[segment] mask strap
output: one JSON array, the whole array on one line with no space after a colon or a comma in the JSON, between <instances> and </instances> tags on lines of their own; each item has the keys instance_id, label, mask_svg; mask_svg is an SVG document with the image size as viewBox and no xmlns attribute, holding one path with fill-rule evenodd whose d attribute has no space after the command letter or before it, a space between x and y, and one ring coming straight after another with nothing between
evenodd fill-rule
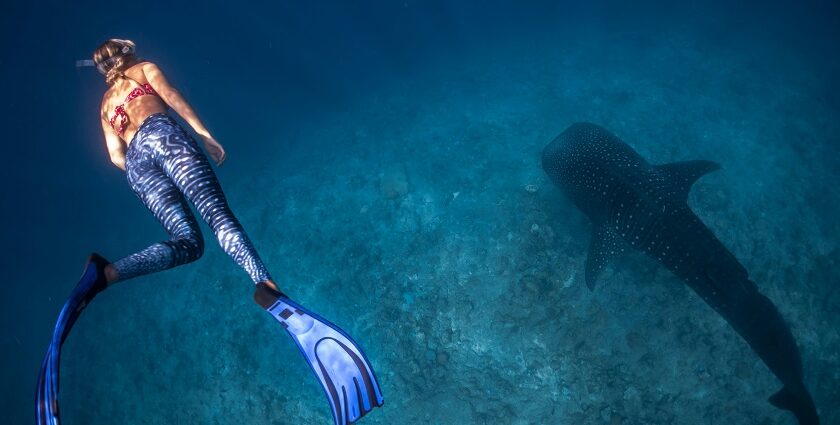
<instances>
[{"instance_id":1,"label":"mask strap","mask_svg":"<svg viewBox=\"0 0 840 425\"><path fill-rule=\"evenodd\" d=\"M82 60L76 60L75 64L77 68L80 67L96 67L99 72L104 75L106 72L106 67L110 67L116 60L115 56L105 60L102 64L98 65L92 60L88 59ZM121 52L124 55L133 55L135 52L135 47L127 45L122 47Z\"/></svg>"}]
</instances>

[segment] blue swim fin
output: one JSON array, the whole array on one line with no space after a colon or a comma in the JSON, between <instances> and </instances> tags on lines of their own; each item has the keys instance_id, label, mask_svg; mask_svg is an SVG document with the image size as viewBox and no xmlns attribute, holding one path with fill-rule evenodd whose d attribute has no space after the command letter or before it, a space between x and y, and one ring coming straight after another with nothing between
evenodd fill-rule
<instances>
[{"instance_id":1,"label":"blue swim fin","mask_svg":"<svg viewBox=\"0 0 840 425\"><path fill-rule=\"evenodd\" d=\"M104 270L109 261L94 253L90 257L81 278L60 312L49 347L41 367L36 387L36 425L58 425L60 421L58 402L60 351L63 343L82 311L95 296L107 287Z\"/></svg>"},{"instance_id":2,"label":"blue swim fin","mask_svg":"<svg viewBox=\"0 0 840 425\"><path fill-rule=\"evenodd\" d=\"M292 301L283 294L271 288L264 283L259 283L256 289L255 300L281 324L295 341L324 389L331 406L336 425L352 424L374 408L383 404L383 397L372 367L359 346L346 333L336 326Z\"/></svg>"}]
</instances>

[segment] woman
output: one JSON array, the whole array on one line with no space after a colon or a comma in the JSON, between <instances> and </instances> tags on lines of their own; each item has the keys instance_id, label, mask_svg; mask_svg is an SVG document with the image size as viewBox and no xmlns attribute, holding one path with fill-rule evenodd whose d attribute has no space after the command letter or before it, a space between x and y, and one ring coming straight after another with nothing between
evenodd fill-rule
<instances>
[{"instance_id":1,"label":"woman","mask_svg":"<svg viewBox=\"0 0 840 425\"><path fill-rule=\"evenodd\" d=\"M112 38L96 50L93 61L109 86L103 97L101 108L101 122L111 160L116 166L126 171L129 185L172 237L112 263L93 253L83 276L61 311L38 379L36 395L36 417L38 425L58 425L58 384L60 349L70 330L86 305L100 292L115 282L163 270L196 260L202 255L204 245L198 225L185 200L190 201L213 230L224 251L245 270L256 285L255 300L278 321L295 341L327 394L336 425L352 423L383 403L382 394L372 368L358 345L339 328L289 299L278 290L238 221L228 207L225 197L207 158L192 137L166 113L169 106L184 119L200 137L211 158L220 166L226 158L224 149L210 134L184 99L168 82L157 66L136 56L134 42Z\"/></svg>"},{"instance_id":2,"label":"woman","mask_svg":"<svg viewBox=\"0 0 840 425\"><path fill-rule=\"evenodd\" d=\"M154 63L142 60L136 56L134 43L128 40L112 39L102 44L94 53L94 62L109 86L103 97L101 107L101 123L110 157L114 165L126 171L129 184L138 197L163 225L171 237L168 241L161 242L106 266L105 275L108 284L118 281L163 270L196 260L202 255L204 246L199 227L185 200L190 201L213 230L224 251L249 274L254 283L265 282L272 288L277 288L240 224L231 211L209 161L192 137L166 112L169 106L184 119L200 138L213 161L220 165L226 160L225 150L212 136L180 93L170 85L159 68Z\"/></svg>"}]
</instances>

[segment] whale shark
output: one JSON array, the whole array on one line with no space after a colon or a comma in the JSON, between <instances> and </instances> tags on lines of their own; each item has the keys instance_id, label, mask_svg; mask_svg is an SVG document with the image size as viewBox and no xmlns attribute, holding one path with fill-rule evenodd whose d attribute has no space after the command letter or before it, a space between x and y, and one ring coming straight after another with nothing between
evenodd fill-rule
<instances>
[{"instance_id":1,"label":"whale shark","mask_svg":"<svg viewBox=\"0 0 840 425\"><path fill-rule=\"evenodd\" d=\"M802 364L798 347L789 327L773 303L758 291L757 285L749 279L748 272L687 205L688 194L694 182L705 174L720 168L716 162L700 160L651 165L631 147L602 127L592 123L576 123L567 128L544 148L542 155L542 167L552 181L592 221L592 235L584 267L585 281L590 290L594 289L599 274L612 258L628 250L638 250L653 258L677 276L730 324L781 382L784 387L767 400L778 408L791 411L801 424L819 424L819 418L812 398L803 382Z\"/></svg>"}]
</instances>

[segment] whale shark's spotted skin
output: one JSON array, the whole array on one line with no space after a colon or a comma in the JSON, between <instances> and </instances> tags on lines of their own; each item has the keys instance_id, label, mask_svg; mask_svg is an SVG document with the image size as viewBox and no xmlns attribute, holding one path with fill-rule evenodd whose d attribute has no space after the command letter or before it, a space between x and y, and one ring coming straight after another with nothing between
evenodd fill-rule
<instances>
[{"instance_id":1,"label":"whale shark's spotted skin","mask_svg":"<svg viewBox=\"0 0 840 425\"><path fill-rule=\"evenodd\" d=\"M723 256L729 273L746 280L747 273L726 249L719 252L697 250L692 248L700 244L722 247L717 239L689 208L686 202L690 186L701 175L719 168L717 164L707 161L696 161L653 167L630 147L600 127L582 123L571 126L546 147L543 156L544 169L556 184L563 189L596 224L587 263L586 277L587 285L593 287L599 271L605 266L608 259L630 247L644 251L661 262L679 276L699 280L705 265L715 259L708 256ZM684 233L693 234L691 239L680 237Z\"/></svg>"},{"instance_id":2,"label":"whale shark's spotted skin","mask_svg":"<svg viewBox=\"0 0 840 425\"><path fill-rule=\"evenodd\" d=\"M565 130L544 149L542 160L544 170L556 185L568 195L593 222L593 233L585 268L585 280L590 289L594 288L599 273L611 258L630 248L639 250L654 258L683 280L738 331L786 387L770 400L775 406L793 411L802 423L818 423L815 407L802 382L801 362L798 349L788 327L773 304L757 290L756 284L749 280L747 271L692 211L687 204L687 196L692 184L701 176L720 167L716 163L708 161L692 161L652 166L629 146L600 126L587 123L576 123Z\"/></svg>"}]
</instances>

